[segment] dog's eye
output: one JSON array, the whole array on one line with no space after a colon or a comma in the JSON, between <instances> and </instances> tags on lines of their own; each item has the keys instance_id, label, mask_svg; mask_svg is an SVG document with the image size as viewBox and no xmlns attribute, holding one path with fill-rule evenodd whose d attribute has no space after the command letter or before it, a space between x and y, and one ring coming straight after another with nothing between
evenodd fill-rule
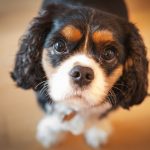
<instances>
[{"instance_id":1,"label":"dog's eye","mask_svg":"<svg viewBox=\"0 0 150 150\"><path fill-rule=\"evenodd\" d=\"M57 53L65 53L67 50L66 45L64 41L60 40L61 41L57 41L57 42L53 44L53 47Z\"/></svg>"},{"instance_id":2,"label":"dog's eye","mask_svg":"<svg viewBox=\"0 0 150 150\"><path fill-rule=\"evenodd\" d=\"M101 57L104 61L108 61L109 62L115 59L116 57L116 49L113 47L108 47L110 48L106 48L101 55Z\"/></svg>"}]
</instances>

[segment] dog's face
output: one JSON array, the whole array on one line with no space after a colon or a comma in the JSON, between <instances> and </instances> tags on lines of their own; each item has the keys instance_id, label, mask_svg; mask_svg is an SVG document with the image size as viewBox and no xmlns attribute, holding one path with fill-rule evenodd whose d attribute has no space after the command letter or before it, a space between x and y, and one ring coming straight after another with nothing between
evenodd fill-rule
<instances>
[{"instance_id":1,"label":"dog's face","mask_svg":"<svg viewBox=\"0 0 150 150\"><path fill-rule=\"evenodd\" d=\"M111 102L111 104L119 104L124 107L128 107L131 105L139 103L144 99L147 89L147 63L145 49L142 40L135 27L131 24L112 15L89 8L70 8L68 7L64 9L65 6L61 6L53 5L53 8L44 11L33 23L29 31L33 31L29 38L24 39L22 48L30 41L29 47L31 48L30 53L33 52L27 59L30 63L34 63L36 65L29 68L26 64L24 73L32 72L32 78L28 79L24 75L24 81L26 79L32 82L25 86L34 88L36 83L43 81L40 77L45 75L48 82L48 94L51 99L56 102L64 102L70 105L74 105L78 108L97 106L105 102ZM32 48L35 43L34 52ZM21 84L20 79L17 84ZM15 70L18 70L18 64ZM15 79L17 77L14 72ZM146 80L142 80L144 76ZM143 89L143 94L140 90ZM136 94L139 91L141 92Z\"/></svg>"},{"instance_id":2,"label":"dog's face","mask_svg":"<svg viewBox=\"0 0 150 150\"><path fill-rule=\"evenodd\" d=\"M106 13L103 17L101 12L84 9L86 10L81 10L86 13L76 11L76 15L74 12L76 10L71 10L63 16L59 18L54 20L53 27L51 31L46 38L45 47L42 60L43 62L44 70L46 73L48 80L49 91L48 92L53 101L71 103L71 105L78 105L78 108L93 106L101 104L105 101L109 91L122 74L123 70L123 64L125 60L125 52L123 44L120 40L124 38L118 33L120 26L116 23L114 19L110 20Z\"/></svg>"}]
</instances>

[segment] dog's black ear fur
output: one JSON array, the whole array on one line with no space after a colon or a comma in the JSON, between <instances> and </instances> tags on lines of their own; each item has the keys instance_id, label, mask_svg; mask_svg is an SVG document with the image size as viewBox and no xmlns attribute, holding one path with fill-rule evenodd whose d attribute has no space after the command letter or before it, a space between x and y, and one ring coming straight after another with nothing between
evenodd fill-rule
<instances>
[{"instance_id":1,"label":"dog's black ear fur","mask_svg":"<svg viewBox=\"0 0 150 150\"><path fill-rule=\"evenodd\" d=\"M118 95L118 98L120 98L120 102L121 106L128 109L131 106L136 104L140 104L144 99L147 94L148 82L148 62L146 56L146 50L142 39L138 31L138 30L133 24L129 23L126 28L127 34L126 32L126 37L125 48L127 52L126 61L124 65L123 75L119 81L118 85L119 87L118 88L122 91L120 95Z\"/></svg>"},{"instance_id":2,"label":"dog's black ear fur","mask_svg":"<svg viewBox=\"0 0 150 150\"><path fill-rule=\"evenodd\" d=\"M53 20L56 16L64 11L65 6L60 4L50 4L50 5L40 11L38 16L34 18L31 22L30 26L26 32L25 35L22 36L21 43L19 50L16 56L16 60L14 69L12 73L11 74L12 78L17 82L17 86L19 86L25 89L33 88L34 89L37 84L46 79L45 74L42 67L41 60L43 48L43 45L48 32L50 32Z\"/></svg>"}]
</instances>

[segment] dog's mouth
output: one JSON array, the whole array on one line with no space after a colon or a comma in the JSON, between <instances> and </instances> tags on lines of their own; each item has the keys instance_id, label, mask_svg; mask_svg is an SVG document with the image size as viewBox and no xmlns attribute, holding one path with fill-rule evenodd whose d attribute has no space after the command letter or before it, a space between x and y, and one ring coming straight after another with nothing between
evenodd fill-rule
<instances>
[{"instance_id":1,"label":"dog's mouth","mask_svg":"<svg viewBox=\"0 0 150 150\"><path fill-rule=\"evenodd\" d=\"M86 101L85 94L84 96L85 90L88 90L88 87L84 88L85 89L81 88L80 88L76 86L74 86L73 92L69 94L70 93L67 94L65 100L68 101Z\"/></svg>"},{"instance_id":2,"label":"dog's mouth","mask_svg":"<svg viewBox=\"0 0 150 150\"><path fill-rule=\"evenodd\" d=\"M72 95L70 95L65 97L63 100L59 101L54 101L57 103L64 104L70 108L76 111L80 110L81 108L81 106L86 106L87 104L86 100L85 99L82 95L76 94Z\"/></svg>"},{"instance_id":3,"label":"dog's mouth","mask_svg":"<svg viewBox=\"0 0 150 150\"><path fill-rule=\"evenodd\" d=\"M68 98L73 99L78 99L76 100L81 99L83 100L84 98L82 94L76 94L71 96Z\"/></svg>"},{"instance_id":4,"label":"dog's mouth","mask_svg":"<svg viewBox=\"0 0 150 150\"><path fill-rule=\"evenodd\" d=\"M63 92L61 92L62 96L57 97L57 96L56 97L52 97L55 103L61 103L66 105L73 109L73 110L78 111L87 109L97 107L102 104L104 97L105 99L105 96L97 94L96 95L96 90L91 89L90 86L89 86L82 88L78 87L74 85L73 85L71 89L70 87L70 91L68 90L67 92L67 90ZM51 93L50 94L51 96ZM54 94L56 95L55 93Z\"/></svg>"},{"instance_id":5,"label":"dog's mouth","mask_svg":"<svg viewBox=\"0 0 150 150\"><path fill-rule=\"evenodd\" d=\"M70 96L66 97L67 98L59 103L62 103L69 106L71 108L76 111L78 111L86 109L96 107L100 105L98 103L94 104L90 104L86 97L84 97L84 94L80 93L82 94L74 94Z\"/></svg>"}]
</instances>

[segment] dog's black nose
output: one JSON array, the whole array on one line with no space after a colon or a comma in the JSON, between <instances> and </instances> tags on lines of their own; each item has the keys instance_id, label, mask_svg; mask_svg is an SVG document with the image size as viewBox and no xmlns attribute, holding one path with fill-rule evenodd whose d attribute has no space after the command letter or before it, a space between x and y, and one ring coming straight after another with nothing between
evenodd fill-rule
<instances>
[{"instance_id":1,"label":"dog's black nose","mask_svg":"<svg viewBox=\"0 0 150 150\"><path fill-rule=\"evenodd\" d=\"M70 74L70 77L71 75L73 81L77 84L82 87L83 86L88 85L90 82L91 84L91 82L94 78L94 73L92 69L88 67L78 66L74 66L76 67L73 67L69 74Z\"/></svg>"}]
</instances>

